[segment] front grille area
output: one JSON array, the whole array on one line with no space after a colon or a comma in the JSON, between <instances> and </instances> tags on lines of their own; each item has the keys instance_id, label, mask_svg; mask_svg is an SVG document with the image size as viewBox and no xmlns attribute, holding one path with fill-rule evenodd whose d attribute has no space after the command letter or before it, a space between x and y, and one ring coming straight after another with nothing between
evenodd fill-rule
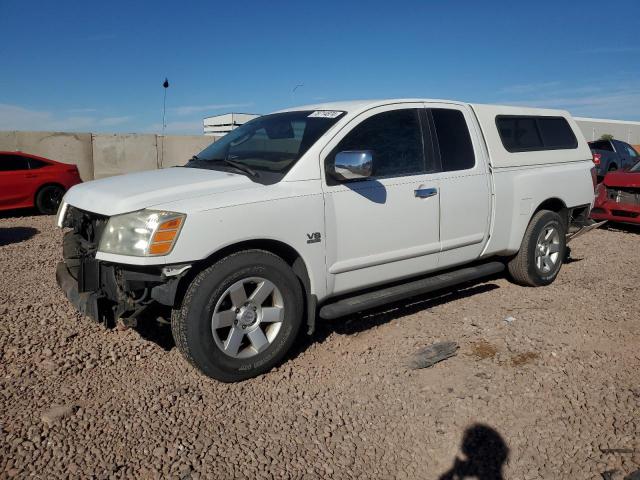
<instances>
[{"instance_id":1,"label":"front grille area","mask_svg":"<svg viewBox=\"0 0 640 480\"><path fill-rule=\"evenodd\" d=\"M83 261L94 259L97 251L101 235L108 221L108 217L81 210L71 206L68 206L63 223L64 227L73 229L65 233L63 244L63 255L64 261L72 277L77 280L80 273L80 267Z\"/></svg>"},{"instance_id":2,"label":"front grille area","mask_svg":"<svg viewBox=\"0 0 640 480\"><path fill-rule=\"evenodd\" d=\"M635 205L640 205L640 190L638 189L613 188L607 187L607 198L612 201L622 204Z\"/></svg>"},{"instance_id":3,"label":"front grille area","mask_svg":"<svg viewBox=\"0 0 640 480\"><path fill-rule=\"evenodd\" d=\"M103 231L107 224L109 217L82 210L72 206L68 206L63 223L64 227L72 228L74 237L78 245L79 252L84 256L95 257L100 239Z\"/></svg>"}]
</instances>

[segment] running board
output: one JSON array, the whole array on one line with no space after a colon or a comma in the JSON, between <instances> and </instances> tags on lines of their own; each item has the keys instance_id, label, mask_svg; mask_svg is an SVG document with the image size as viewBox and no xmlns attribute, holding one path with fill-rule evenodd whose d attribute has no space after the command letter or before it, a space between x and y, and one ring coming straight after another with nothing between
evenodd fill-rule
<instances>
[{"instance_id":1,"label":"running board","mask_svg":"<svg viewBox=\"0 0 640 480\"><path fill-rule=\"evenodd\" d=\"M334 303L325 305L320 309L319 316L324 319L333 319L364 310L377 307L397 301L431 292L499 273L505 269L505 264L495 261L465 268L394 286L377 290L340 300Z\"/></svg>"}]
</instances>

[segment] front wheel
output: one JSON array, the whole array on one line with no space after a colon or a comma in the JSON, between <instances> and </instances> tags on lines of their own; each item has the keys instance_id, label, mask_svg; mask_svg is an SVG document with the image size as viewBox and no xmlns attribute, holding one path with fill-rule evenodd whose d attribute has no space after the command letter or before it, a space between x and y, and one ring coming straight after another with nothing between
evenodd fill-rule
<instances>
[{"instance_id":1,"label":"front wheel","mask_svg":"<svg viewBox=\"0 0 640 480\"><path fill-rule=\"evenodd\" d=\"M303 297L300 283L288 264L274 254L260 250L247 250L226 257L198 274L188 288L180 308L172 312L172 331L177 346L181 352L191 363L208 376L224 382L240 381L256 376L269 370L283 359L295 340L302 321L303 311Z\"/></svg>"},{"instance_id":2,"label":"front wheel","mask_svg":"<svg viewBox=\"0 0 640 480\"><path fill-rule=\"evenodd\" d=\"M552 283L558 275L565 257L566 243L566 229L561 217L556 212L541 210L533 216L525 232L519 252L508 264L509 272L516 283L528 286L543 286Z\"/></svg>"}]
</instances>

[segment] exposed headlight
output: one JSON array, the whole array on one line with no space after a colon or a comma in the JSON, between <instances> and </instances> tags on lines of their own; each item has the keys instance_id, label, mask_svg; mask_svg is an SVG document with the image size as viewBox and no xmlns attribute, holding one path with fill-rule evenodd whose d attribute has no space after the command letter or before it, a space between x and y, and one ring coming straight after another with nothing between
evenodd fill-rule
<instances>
[{"instance_id":1,"label":"exposed headlight","mask_svg":"<svg viewBox=\"0 0 640 480\"><path fill-rule=\"evenodd\" d=\"M172 212L147 210L138 211L111 217L102 235L99 245L100 252L134 256L158 256L170 253L178 237L186 215Z\"/></svg>"}]
</instances>

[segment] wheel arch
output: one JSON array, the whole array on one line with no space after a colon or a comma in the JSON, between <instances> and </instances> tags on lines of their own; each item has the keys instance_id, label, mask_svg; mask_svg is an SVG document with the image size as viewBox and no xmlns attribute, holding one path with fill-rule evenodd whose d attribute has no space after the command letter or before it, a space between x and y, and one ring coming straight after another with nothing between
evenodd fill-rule
<instances>
[{"instance_id":1,"label":"wheel arch","mask_svg":"<svg viewBox=\"0 0 640 480\"><path fill-rule=\"evenodd\" d=\"M568 225L568 209L566 203L561 199L557 197L551 197L541 202L533 212L529 220L529 224L535 215L535 214L542 210L547 210L552 211L559 214L565 224L566 228Z\"/></svg>"},{"instance_id":2,"label":"wheel arch","mask_svg":"<svg viewBox=\"0 0 640 480\"><path fill-rule=\"evenodd\" d=\"M242 241L225 246L212 253L207 257L195 263L185 276L181 278L176 294L174 308L179 307L189 285L198 273L227 256L240 251L254 249L267 251L281 258L290 266L302 285L305 299L304 306L306 319L311 331L315 317L315 308L309 304L315 304L315 297L312 293L311 281L307 264L302 256L297 250L287 243L273 239L261 238ZM310 309L314 310L311 315Z\"/></svg>"}]
</instances>

